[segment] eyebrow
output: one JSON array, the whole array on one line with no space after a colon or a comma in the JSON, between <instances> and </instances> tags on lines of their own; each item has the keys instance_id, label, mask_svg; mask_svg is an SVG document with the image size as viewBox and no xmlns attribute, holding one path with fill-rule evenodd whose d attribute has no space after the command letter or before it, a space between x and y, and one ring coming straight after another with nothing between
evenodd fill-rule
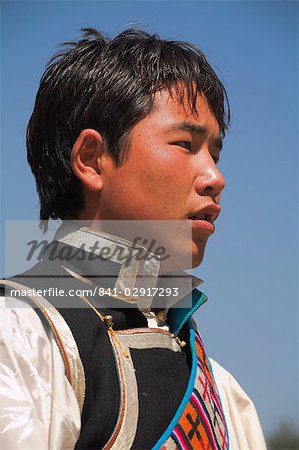
<instances>
[{"instance_id":1,"label":"eyebrow","mask_svg":"<svg viewBox=\"0 0 299 450\"><path fill-rule=\"evenodd\" d=\"M185 131L196 134L201 135L207 132L207 128L201 125L197 125L189 122L180 122L182 123L175 124L170 126L169 129L171 131ZM214 144L219 151L222 149L223 145L222 139L223 138L219 137L215 139L214 140Z\"/></svg>"}]
</instances>

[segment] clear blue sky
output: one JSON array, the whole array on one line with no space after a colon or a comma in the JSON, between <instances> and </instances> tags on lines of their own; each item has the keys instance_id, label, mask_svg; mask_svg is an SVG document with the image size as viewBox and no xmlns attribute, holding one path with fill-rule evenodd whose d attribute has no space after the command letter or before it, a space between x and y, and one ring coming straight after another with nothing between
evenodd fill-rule
<instances>
[{"instance_id":1,"label":"clear blue sky","mask_svg":"<svg viewBox=\"0 0 299 450\"><path fill-rule=\"evenodd\" d=\"M12 2L1 2L2 14L1 83L2 103L2 180L3 194L2 211L4 219L35 219L38 215L38 205L34 182L26 163L25 146L25 128L31 112L39 80L46 62L57 49L57 44L78 35L80 27L92 26L111 35L121 31L130 23L165 37L190 41L200 46L222 78L228 91L233 115L231 131L226 138L220 166L226 177L227 186L222 198L223 212L217 223L217 231L209 242L204 263L196 270L196 274L205 280L202 290L209 295L209 300L196 315L209 354L231 371L255 402L264 428L268 434L281 420L298 423L298 291L297 287L298 215L298 84L298 2L199 2L144 1L128 2L79 2Z\"/></svg>"}]
</instances>

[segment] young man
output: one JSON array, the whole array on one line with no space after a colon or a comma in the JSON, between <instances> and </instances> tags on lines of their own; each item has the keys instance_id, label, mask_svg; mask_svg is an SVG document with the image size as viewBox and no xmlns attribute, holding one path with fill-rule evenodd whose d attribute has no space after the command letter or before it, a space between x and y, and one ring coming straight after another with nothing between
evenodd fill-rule
<instances>
[{"instance_id":1,"label":"young man","mask_svg":"<svg viewBox=\"0 0 299 450\"><path fill-rule=\"evenodd\" d=\"M208 237L214 232L214 223L220 211L220 194L224 187L224 179L217 167L223 138L229 123L229 114L225 113L226 91L199 49L187 43L162 40L139 30L128 30L109 41L94 29L86 29L81 40L70 43L52 59L42 78L27 133L28 160L35 177L41 206L40 217L44 226L50 218L64 220L53 243L46 248L42 261L27 272L4 282L7 288L23 290L26 295L2 305L1 317L1 407L0 425L3 448L88 449L103 448L124 449L265 449L264 440L253 404L232 377L216 363L208 360L192 316L207 297L195 288L201 281L180 271L200 265ZM162 244L160 254L152 249L144 236L153 236ZM49 295L54 287L65 293L64 299ZM83 295L85 287L96 288L96 295ZM41 289L42 295L35 295L34 289ZM161 303L159 296L161 292L166 295ZM31 308L20 308L27 303Z\"/></svg>"}]
</instances>

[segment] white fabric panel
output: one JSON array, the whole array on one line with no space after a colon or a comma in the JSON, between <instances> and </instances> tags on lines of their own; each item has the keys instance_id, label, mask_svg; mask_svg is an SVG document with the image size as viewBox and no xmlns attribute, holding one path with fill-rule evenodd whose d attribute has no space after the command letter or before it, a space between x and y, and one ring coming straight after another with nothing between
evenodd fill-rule
<instances>
[{"instance_id":1,"label":"white fabric panel","mask_svg":"<svg viewBox=\"0 0 299 450\"><path fill-rule=\"evenodd\" d=\"M58 347L50 329L46 330L42 322L33 308L22 307L20 301L20 308L7 308L4 298L0 298L0 305L0 448L7 450L68 450L73 449L79 435L81 423L79 406L73 390L65 375L64 364Z\"/></svg>"},{"instance_id":2,"label":"white fabric panel","mask_svg":"<svg viewBox=\"0 0 299 450\"><path fill-rule=\"evenodd\" d=\"M230 450L267 450L263 434L257 413L254 404L238 383L233 376L214 360L209 358L221 400L225 415L228 428L230 444Z\"/></svg>"}]
</instances>

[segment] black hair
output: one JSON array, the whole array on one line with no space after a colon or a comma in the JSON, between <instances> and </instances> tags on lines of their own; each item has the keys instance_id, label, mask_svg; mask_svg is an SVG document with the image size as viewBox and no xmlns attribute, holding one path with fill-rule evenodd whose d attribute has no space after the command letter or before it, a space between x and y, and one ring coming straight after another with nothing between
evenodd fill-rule
<instances>
[{"instance_id":1,"label":"black hair","mask_svg":"<svg viewBox=\"0 0 299 450\"><path fill-rule=\"evenodd\" d=\"M113 39L109 39L93 28L84 28L80 39L62 44L62 49L51 58L41 79L33 111L28 125L26 138L29 164L35 177L40 201L40 218L45 229L48 218L75 219L84 205L83 191L80 180L73 173L70 163L71 150L81 131L87 128L95 129L100 133L117 165L121 164L129 146L129 135L132 127L152 110L154 103L154 94L163 88L175 93L182 104L185 92L191 109L196 114L196 102L198 93L204 95L218 123L222 137L229 125L230 115L227 95L223 85L199 48L189 43L162 39L156 34L152 35L138 29L128 29Z\"/></svg>"}]
</instances>

